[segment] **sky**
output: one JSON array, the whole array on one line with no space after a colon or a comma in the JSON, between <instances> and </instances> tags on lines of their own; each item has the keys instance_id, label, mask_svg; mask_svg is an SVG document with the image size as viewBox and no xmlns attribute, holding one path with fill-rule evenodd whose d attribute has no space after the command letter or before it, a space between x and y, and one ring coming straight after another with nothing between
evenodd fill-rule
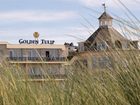
<instances>
[{"instance_id":1,"label":"sky","mask_svg":"<svg viewBox=\"0 0 140 105\"><path fill-rule=\"evenodd\" d=\"M33 34L35 32L39 32L40 36L40 39L53 40L55 40L55 43L63 44L66 42L74 42L75 44L78 42L86 40L99 26L98 23L98 17L104 12L102 4L106 3L107 8L107 12L114 18L114 26L117 30L121 31L123 26L120 21L117 20L122 19L120 20L124 19L130 23L134 23L130 25L138 28L136 28L139 32L140 14L140 0L121 0L121 2L118 0L0 0L0 41L7 41L11 43L18 43L19 38L20 39L25 39L29 40L34 39ZM124 7L126 6L127 8Z\"/></svg>"}]
</instances>

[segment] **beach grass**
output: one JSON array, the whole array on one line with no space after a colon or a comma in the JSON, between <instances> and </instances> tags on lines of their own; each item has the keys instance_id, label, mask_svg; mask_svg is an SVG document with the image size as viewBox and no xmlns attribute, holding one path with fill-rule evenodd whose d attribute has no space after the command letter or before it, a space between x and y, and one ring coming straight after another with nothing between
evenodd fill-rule
<instances>
[{"instance_id":1,"label":"beach grass","mask_svg":"<svg viewBox=\"0 0 140 105\"><path fill-rule=\"evenodd\" d=\"M80 66L72 65L67 72L67 78L63 80L59 81L57 81L54 79L47 79L47 81L30 81L30 80L26 74L26 73L22 72L22 76L21 73L22 69L16 65L8 65L8 63L5 65L1 65L0 70L1 70L0 79L0 105L139 105L140 101L140 67L139 58L137 55L133 54L133 56L130 56L130 54L125 55L125 62L127 59L127 65L122 65L122 63L115 63L115 65L112 69L108 68L107 67L104 71L99 69L95 71L88 70L88 68ZM122 57L121 55L120 59L123 60Z\"/></svg>"}]
</instances>

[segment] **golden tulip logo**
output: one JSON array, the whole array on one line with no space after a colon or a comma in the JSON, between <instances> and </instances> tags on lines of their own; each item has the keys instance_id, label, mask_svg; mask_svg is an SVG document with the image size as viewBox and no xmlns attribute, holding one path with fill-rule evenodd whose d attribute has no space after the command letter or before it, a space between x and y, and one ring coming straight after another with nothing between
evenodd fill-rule
<instances>
[{"instance_id":1,"label":"golden tulip logo","mask_svg":"<svg viewBox=\"0 0 140 105\"><path fill-rule=\"evenodd\" d=\"M33 35L35 39L38 39L39 35L39 33L38 32L34 32Z\"/></svg>"}]
</instances>

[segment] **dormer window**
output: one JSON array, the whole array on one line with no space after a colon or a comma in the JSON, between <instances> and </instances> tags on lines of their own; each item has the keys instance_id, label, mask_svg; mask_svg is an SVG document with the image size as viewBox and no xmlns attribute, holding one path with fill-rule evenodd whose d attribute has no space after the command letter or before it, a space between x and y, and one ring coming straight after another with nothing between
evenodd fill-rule
<instances>
[{"instance_id":1,"label":"dormer window","mask_svg":"<svg viewBox=\"0 0 140 105\"><path fill-rule=\"evenodd\" d=\"M105 42L98 42L97 45L97 50L106 50L107 48L107 46Z\"/></svg>"}]
</instances>

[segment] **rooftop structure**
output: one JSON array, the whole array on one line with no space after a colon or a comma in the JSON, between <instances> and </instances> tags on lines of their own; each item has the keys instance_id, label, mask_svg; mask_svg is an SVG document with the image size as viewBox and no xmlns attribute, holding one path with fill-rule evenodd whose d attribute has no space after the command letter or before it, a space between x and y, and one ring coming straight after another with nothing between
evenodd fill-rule
<instances>
[{"instance_id":1,"label":"rooftop structure","mask_svg":"<svg viewBox=\"0 0 140 105\"><path fill-rule=\"evenodd\" d=\"M90 70L95 70L96 68L101 69L99 68L103 69L107 67L113 67L116 62L123 63L122 58L118 60L119 56L118 53L123 55L124 54L131 54L135 53L139 58L139 48L138 41L133 41L126 38L113 27L113 17L108 13L107 13L105 4L103 4L104 8L104 11L98 19L99 21L99 27L88 39L83 42L79 42L78 48L78 52L77 56L74 57L72 61L74 62L77 61L81 61L81 65L82 64ZM113 61L116 61L114 64Z\"/></svg>"},{"instance_id":2,"label":"rooftop structure","mask_svg":"<svg viewBox=\"0 0 140 105\"><path fill-rule=\"evenodd\" d=\"M104 11L98 19L99 21L99 28L84 42L80 42L79 45L79 51L81 52L85 51L89 51L93 50L96 51L112 49L121 49L126 50L124 49L129 49L130 47L131 46L138 49L138 43L132 44L130 43L133 42L129 40L119 33L113 26L113 19L111 15L109 15L106 11L106 7L104 3Z\"/></svg>"}]
</instances>

